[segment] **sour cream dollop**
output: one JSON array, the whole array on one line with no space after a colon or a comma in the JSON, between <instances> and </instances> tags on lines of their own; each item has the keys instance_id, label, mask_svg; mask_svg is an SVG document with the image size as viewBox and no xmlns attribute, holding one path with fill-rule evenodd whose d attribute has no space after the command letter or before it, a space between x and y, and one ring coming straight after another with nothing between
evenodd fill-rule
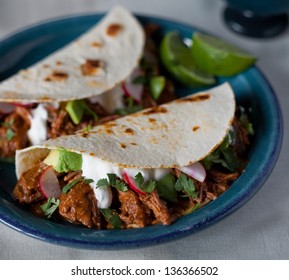
<instances>
[{"instance_id":1,"label":"sour cream dollop","mask_svg":"<svg viewBox=\"0 0 289 280\"><path fill-rule=\"evenodd\" d=\"M47 139L47 125L48 113L46 109L44 104L39 104L36 108L31 111L30 122L31 120L31 126L29 130L28 131L28 137L32 145L36 145Z\"/></svg>"}]
</instances>

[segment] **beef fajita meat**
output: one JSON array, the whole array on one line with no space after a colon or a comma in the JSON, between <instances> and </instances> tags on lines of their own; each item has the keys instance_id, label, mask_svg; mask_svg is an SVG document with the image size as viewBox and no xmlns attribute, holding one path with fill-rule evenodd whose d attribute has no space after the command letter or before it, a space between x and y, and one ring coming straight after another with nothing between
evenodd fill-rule
<instances>
[{"instance_id":1,"label":"beef fajita meat","mask_svg":"<svg viewBox=\"0 0 289 280\"><path fill-rule=\"evenodd\" d=\"M67 194L62 193L60 200L59 209L59 213L64 219L77 224L82 224L87 227L101 229L101 220L99 211L97 206L97 202L92 189L89 185L84 182L85 181L80 180L76 185L67 192Z\"/></svg>"},{"instance_id":2,"label":"beef fajita meat","mask_svg":"<svg viewBox=\"0 0 289 280\"><path fill-rule=\"evenodd\" d=\"M120 210L121 212L120 217L126 225L127 228L141 228L146 226L150 224L151 222L150 214L150 210L144 205L143 205L138 196L135 192L129 190L125 192L119 191L118 192L118 197L121 204Z\"/></svg>"},{"instance_id":3,"label":"beef fajita meat","mask_svg":"<svg viewBox=\"0 0 289 280\"><path fill-rule=\"evenodd\" d=\"M20 149L24 148L29 144L27 133L30 127L29 111L23 107L16 107L16 110L11 114L5 117L2 121L2 125L0 128L0 157L7 158L14 157L16 149Z\"/></svg>"},{"instance_id":4,"label":"beef fajita meat","mask_svg":"<svg viewBox=\"0 0 289 280\"><path fill-rule=\"evenodd\" d=\"M40 189L39 184L39 179L41 175L47 166L47 165L41 162L33 167L23 174L17 183L14 189L13 194L16 200L21 204L28 204L35 203L44 199L45 198Z\"/></svg>"},{"instance_id":5,"label":"beef fajita meat","mask_svg":"<svg viewBox=\"0 0 289 280\"><path fill-rule=\"evenodd\" d=\"M148 194L142 195L140 196L140 200L150 209L151 209L155 216L158 223L162 223L163 225L167 225L171 224L172 220L172 217L169 211L165 202L160 199L158 194L156 190L152 191L154 192Z\"/></svg>"}]
</instances>

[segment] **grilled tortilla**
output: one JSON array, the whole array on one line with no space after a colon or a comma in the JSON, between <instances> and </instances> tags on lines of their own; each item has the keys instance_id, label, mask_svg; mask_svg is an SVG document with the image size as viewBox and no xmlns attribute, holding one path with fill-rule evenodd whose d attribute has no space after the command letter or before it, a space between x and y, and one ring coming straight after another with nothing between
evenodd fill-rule
<instances>
[{"instance_id":1,"label":"grilled tortilla","mask_svg":"<svg viewBox=\"0 0 289 280\"><path fill-rule=\"evenodd\" d=\"M88 132L80 131L73 135L48 140L44 144L31 147L18 151L16 155L16 171L18 179L26 171L45 158L51 149L63 148L78 153L92 156L117 166L125 168L138 168L142 169L183 167L203 159L215 149L222 142L228 131L233 120L235 111L235 101L234 94L229 84L227 83L215 88L179 99L166 104L147 109L142 111L95 127Z\"/></svg>"},{"instance_id":2,"label":"grilled tortilla","mask_svg":"<svg viewBox=\"0 0 289 280\"><path fill-rule=\"evenodd\" d=\"M141 26L135 17L123 7L116 6L96 25L76 40L30 67L12 76L0 84L0 101L5 102L56 102L87 98L88 97L99 95L113 88L128 77L132 71L137 65L141 57L143 50L145 38L144 32Z\"/></svg>"}]
</instances>

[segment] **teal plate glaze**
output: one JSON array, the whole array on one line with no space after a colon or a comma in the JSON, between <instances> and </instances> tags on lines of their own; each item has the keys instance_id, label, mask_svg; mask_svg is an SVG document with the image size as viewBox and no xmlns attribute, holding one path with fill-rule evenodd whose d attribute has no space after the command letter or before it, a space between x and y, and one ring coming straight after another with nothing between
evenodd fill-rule
<instances>
[{"instance_id":1,"label":"teal plate glaze","mask_svg":"<svg viewBox=\"0 0 289 280\"><path fill-rule=\"evenodd\" d=\"M141 229L117 230L93 230L69 224L62 224L35 217L22 209L15 203L11 195L14 186L16 182L15 167L13 163L0 163L0 219L2 223L22 233L46 242L69 247L92 249L126 249L153 245L181 238L205 228L219 221L236 210L247 202L261 187L268 177L274 166L280 150L283 132L282 116L276 95L267 80L257 67L252 67L247 71L228 79L219 79L218 84L228 80L233 88L236 95L237 103L252 108L251 117L255 129L255 133L249 156L249 160L246 170L231 186L227 191L214 201L191 214L180 218L174 223L168 226L156 225ZM96 14L75 16L50 21L19 31L0 42L0 80L3 80L19 70L32 64L64 45L81 34L97 22L104 15ZM198 30L194 27L164 19L144 16L137 16L142 24L153 23L160 25L160 35L172 30L176 30L185 38L191 38L192 33ZM178 86L178 95L183 96L191 92L188 88Z\"/></svg>"}]
</instances>

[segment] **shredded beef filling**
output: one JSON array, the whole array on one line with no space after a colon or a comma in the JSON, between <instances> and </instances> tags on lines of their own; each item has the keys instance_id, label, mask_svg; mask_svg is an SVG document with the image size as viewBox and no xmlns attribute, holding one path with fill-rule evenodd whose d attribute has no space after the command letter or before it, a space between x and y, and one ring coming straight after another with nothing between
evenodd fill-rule
<instances>
[{"instance_id":1,"label":"shredded beef filling","mask_svg":"<svg viewBox=\"0 0 289 280\"><path fill-rule=\"evenodd\" d=\"M13 194L16 200L21 204L30 204L38 202L44 199L45 198L40 189L39 182L40 177L43 172L47 166L47 165L41 162L30 169L23 174L17 183L14 189Z\"/></svg>"},{"instance_id":2,"label":"shredded beef filling","mask_svg":"<svg viewBox=\"0 0 289 280\"><path fill-rule=\"evenodd\" d=\"M29 143L27 133L30 127L29 111L23 107L17 107L15 111L9 115L0 117L2 125L0 127L0 157L7 158L11 158L15 156L15 150L25 148Z\"/></svg>"},{"instance_id":3,"label":"shredded beef filling","mask_svg":"<svg viewBox=\"0 0 289 280\"><path fill-rule=\"evenodd\" d=\"M142 203L138 195L134 192L130 190L126 191L127 192L118 191L118 197L121 204L120 210L121 212L120 217L126 225L127 228L142 228L150 224L151 224L150 211L148 207Z\"/></svg>"},{"instance_id":4,"label":"shredded beef filling","mask_svg":"<svg viewBox=\"0 0 289 280\"><path fill-rule=\"evenodd\" d=\"M82 224L87 227L101 229L101 220L99 211L97 206L97 202L92 189L89 185L84 183L83 181L79 181L67 194L62 194L60 198L59 210L59 214L66 220L78 224Z\"/></svg>"}]
</instances>

